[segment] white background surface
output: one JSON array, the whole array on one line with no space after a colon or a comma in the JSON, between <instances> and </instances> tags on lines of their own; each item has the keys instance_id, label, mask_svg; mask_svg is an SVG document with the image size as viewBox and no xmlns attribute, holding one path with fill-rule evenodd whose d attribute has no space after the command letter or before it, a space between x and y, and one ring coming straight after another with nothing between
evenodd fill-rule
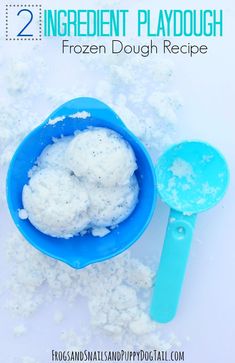
<instances>
[{"instance_id":1,"label":"white background surface","mask_svg":"<svg viewBox=\"0 0 235 363\"><path fill-rule=\"evenodd\" d=\"M180 139L200 139L208 141L218 147L226 157L230 167L231 175L231 181L229 191L221 204L212 210L199 216L178 313L174 321L163 328L167 332L174 331L182 342L182 347L186 352L186 363L216 363L223 362L228 363L234 360L233 349L235 330L235 319L234 315L235 307L235 245L234 241L235 187L234 173L235 169L234 84L234 3L228 0L221 2L220 7L225 9L225 36L221 39L208 40L209 54L205 56L190 58L186 57L172 56L175 63L175 75L174 84L183 96L184 105L179 115L179 131ZM49 317L52 308L42 309L27 323L30 329L26 337L14 338L11 329L16 325L16 321L0 306L0 336L1 362L20 362L15 357L27 353L42 359L41 362L46 363L50 350L58 345L57 333ZM137 252L142 254L146 251L160 253L168 209L159 202L155 215L147 232L134 248ZM0 211L0 242L13 228L4 203ZM190 7L212 7L214 2L207 0L206 3L201 1L190 1ZM1 257L0 273L1 279L7 279L7 271L4 258ZM174 1L167 1L167 7L185 7ZM73 310L66 324L70 327L74 322ZM166 2L158 1L156 8L165 7ZM71 57L69 66L75 66L76 59ZM52 73L48 83L52 82L56 75ZM80 314L83 318L82 323L86 324L86 315ZM52 1L45 1L47 7L51 6ZM45 117L52 111L45 109ZM126 6L128 2L122 1L122 7ZM50 57L53 57L53 49L50 49ZM70 1L72 7L78 3ZM67 308L60 302L62 310ZM58 8L64 2L58 1Z\"/></svg>"}]
</instances>

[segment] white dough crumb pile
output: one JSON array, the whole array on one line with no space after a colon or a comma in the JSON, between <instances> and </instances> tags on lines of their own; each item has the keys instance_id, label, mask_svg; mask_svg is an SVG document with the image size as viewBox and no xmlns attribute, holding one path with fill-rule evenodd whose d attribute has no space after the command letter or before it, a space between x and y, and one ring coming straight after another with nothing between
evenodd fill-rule
<instances>
[{"instance_id":1,"label":"white dough crumb pile","mask_svg":"<svg viewBox=\"0 0 235 363\"><path fill-rule=\"evenodd\" d=\"M13 274L7 283L10 290L10 295L5 302L6 306L17 317L30 318L33 312L42 310L43 306L47 309L57 301L63 300L63 311L56 309L49 320L54 323L59 333L65 349L72 350L86 349L90 346L93 347L94 341L98 337L112 339L115 343L115 349L137 350L141 348L146 350L150 349L166 350L180 344L175 335L169 335L166 342L161 334L159 324L151 320L149 316L149 304L154 277L154 271L151 267L131 256L130 251L98 264L91 265L84 269L76 270L57 260L52 259L42 254L25 241L23 237L17 232L5 241L8 260L12 264ZM81 306L81 300L85 300L89 315L89 321L82 323L83 308ZM73 318L74 324L64 327L72 312L76 312ZM21 327L16 327L14 333L23 334Z\"/></svg>"},{"instance_id":2,"label":"white dough crumb pile","mask_svg":"<svg viewBox=\"0 0 235 363\"><path fill-rule=\"evenodd\" d=\"M180 158L177 158L169 169L172 172L173 176L180 178L185 178L189 181L192 179L194 174L193 169L191 164Z\"/></svg>"},{"instance_id":3,"label":"white dough crumb pile","mask_svg":"<svg viewBox=\"0 0 235 363\"><path fill-rule=\"evenodd\" d=\"M127 218L132 212L137 204L139 188L137 180L134 173L137 168L134 152L131 147L118 133L106 128L89 128L73 137L66 137L55 141L55 143L46 147L29 173L29 183L23 187L22 199L24 208L19 211L19 217L23 219L28 218L37 229L46 234L55 237L70 238L80 233L85 234L90 228L93 235L103 237L111 231L107 227L113 227Z\"/></svg>"}]
</instances>

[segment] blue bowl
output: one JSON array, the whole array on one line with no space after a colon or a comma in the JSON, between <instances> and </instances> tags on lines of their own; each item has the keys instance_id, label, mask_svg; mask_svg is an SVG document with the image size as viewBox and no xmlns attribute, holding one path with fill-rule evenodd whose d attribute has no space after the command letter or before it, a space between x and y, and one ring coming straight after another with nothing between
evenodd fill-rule
<instances>
[{"instance_id":1,"label":"blue bowl","mask_svg":"<svg viewBox=\"0 0 235 363\"><path fill-rule=\"evenodd\" d=\"M7 200L9 209L14 222L19 230L26 239L36 248L47 255L62 261L75 268L82 268L90 264L111 258L119 254L131 246L143 233L150 221L154 211L156 203L156 178L153 164L147 151L140 141L128 130L120 119L107 105L93 98L79 98L68 102L52 113L45 122L31 132L22 142L16 151L10 164L7 179ZM90 234L83 236L76 236L70 239L56 238L47 235L39 231L31 224L29 220L23 220L19 218L18 211L23 208L22 201L22 191L23 187L29 180L28 173L34 164L36 160L46 146L53 143L53 138L59 138L62 136L72 136L76 130L85 130L89 126L110 128L122 135L124 139L128 141L132 147L136 156L138 168L136 175L140 188L138 204L133 212L126 220L121 223L107 235L101 238L95 237ZM79 118L72 118L68 116L83 111L88 111L91 116L85 119ZM54 119L65 115L64 119L54 124L48 122L49 120Z\"/></svg>"}]
</instances>

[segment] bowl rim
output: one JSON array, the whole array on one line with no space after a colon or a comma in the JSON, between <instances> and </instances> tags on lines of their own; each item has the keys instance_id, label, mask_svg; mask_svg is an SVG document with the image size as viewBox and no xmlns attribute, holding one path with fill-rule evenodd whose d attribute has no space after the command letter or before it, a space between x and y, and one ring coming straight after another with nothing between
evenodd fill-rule
<instances>
[{"instance_id":1,"label":"bowl rim","mask_svg":"<svg viewBox=\"0 0 235 363\"><path fill-rule=\"evenodd\" d=\"M157 184L155 168L149 153L143 144L125 125L122 121L117 124L118 128L121 128L124 132L129 134L131 140L136 143L145 157L150 170L153 182L153 195L151 201L151 207L149 211L148 216L142 226L131 241L113 253L109 254L108 255L90 259L85 261L82 256L81 258L75 257L73 262L68 260L69 259L58 256L55 253L51 252L34 242L22 226L22 224L17 223L15 210L12 204L12 192L9 188L10 181L13 176L14 164L20 150L24 147L24 143L27 141L44 127L49 126L48 122L57 111L61 111L64 105L77 100L82 101L84 98L78 98L70 101L61 106L50 115L46 120L31 131L21 142L16 149L9 165L6 181L6 193L8 208L15 225L24 238L35 248L46 255L55 259L61 261L74 268L79 269L95 263L104 261L112 258L122 253L133 245L140 237L144 232L149 224L155 211L157 198ZM107 106L108 109L112 111L116 121L120 119L113 110ZM32 228L36 228L32 224ZM101 104L106 106L103 102ZM65 116L69 118L69 115ZM108 120L103 120L107 122ZM112 129L111 124L110 127Z\"/></svg>"}]
</instances>

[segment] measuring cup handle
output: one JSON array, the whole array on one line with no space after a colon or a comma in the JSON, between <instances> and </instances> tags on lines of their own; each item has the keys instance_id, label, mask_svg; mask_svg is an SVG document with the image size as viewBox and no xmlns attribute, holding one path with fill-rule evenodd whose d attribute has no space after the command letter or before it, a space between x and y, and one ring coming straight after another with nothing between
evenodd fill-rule
<instances>
[{"instance_id":1,"label":"measuring cup handle","mask_svg":"<svg viewBox=\"0 0 235 363\"><path fill-rule=\"evenodd\" d=\"M176 313L182 285L184 277L194 229L196 219L196 215L186 216L181 213L174 210L171 210L169 217L165 240L160 261L160 263L155 282L151 304L150 313L151 318L156 321L162 323L166 323L173 319Z\"/></svg>"}]
</instances>

